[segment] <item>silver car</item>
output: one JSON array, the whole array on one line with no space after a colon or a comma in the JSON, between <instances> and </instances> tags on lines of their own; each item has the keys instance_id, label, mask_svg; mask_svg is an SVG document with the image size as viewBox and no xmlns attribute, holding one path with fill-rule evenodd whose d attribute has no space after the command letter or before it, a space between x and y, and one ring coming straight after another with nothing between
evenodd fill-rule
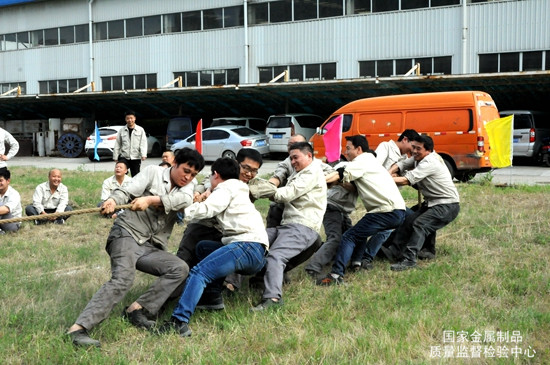
<instances>
[{"instance_id":1,"label":"silver car","mask_svg":"<svg viewBox=\"0 0 550 365\"><path fill-rule=\"evenodd\" d=\"M235 158L239 150L243 148L252 148L257 150L262 155L267 155L269 152L269 145L267 136L249 128L240 126L228 126L221 126L206 128L202 131L203 148L202 155L206 161L213 161L220 157L226 157ZM185 147L195 149L195 133L189 137L172 145L171 150L175 152Z\"/></svg>"}]
</instances>

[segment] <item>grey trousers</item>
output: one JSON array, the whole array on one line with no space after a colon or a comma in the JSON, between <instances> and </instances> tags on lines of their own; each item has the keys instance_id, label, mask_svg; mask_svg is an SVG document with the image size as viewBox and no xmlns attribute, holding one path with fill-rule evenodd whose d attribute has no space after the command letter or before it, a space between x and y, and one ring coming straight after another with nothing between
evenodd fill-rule
<instances>
[{"instance_id":1,"label":"grey trousers","mask_svg":"<svg viewBox=\"0 0 550 365\"><path fill-rule=\"evenodd\" d=\"M106 250L110 256L111 266L111 279L102 286L94 295L78 318L75 323L89 330L108 317L115 305L122 300L131 287L137 270L159 277L144 294L139 297L136 301L150 313L155 315L171 294L187 277L189 270L187 264L176 256L160 249L149 243L139 245L126 230L114 224L107 240Z\"/></svg>"},{"instance_id":2,"label":"grey trousers","mask_svg":"<svg viewBox=\"0 0 550 365\"><path fill-rule=\"evenodd\" d=\"M321 273L324 266L332 263L341 241L343 233L353 226L348 214L342 212L333 206L329 204L323 218L323 224L326 235L326 241L311 258L309 262L305 267L305 270L312 271L316 273Z\"/></svg>"},{"instance_id":3,"label":"grey trousers","mask_svg":"<svg viewBox=\"0 0 550 365\"><path fill-rule=\"evenodd\" d=\"M20 222L8 223L3 224L1 220L7 219L16 218L10 213L0 216L0 230L2 230L5 232L14 232L18 230L20 226ZM0 206L2 205L1 203Z\"/></svg>"},{"instance_id":4,"label":"grey trousers","mask_svg":"<svg viewBox=\"0 0 550 365\"><path fill-rule=\"evenodd\" d=\"M310 246L314 244L318 237L318 233L312 229L300 224L292 223L285 225L271 228L267 228L268 239L270 244L269 251L266 261L266 272L264 278L265 289L263 295L263 299L275 298L279 299L282 298L283 275L287 263L290 259L299 254Z\"/></svg>"}]
</instances>

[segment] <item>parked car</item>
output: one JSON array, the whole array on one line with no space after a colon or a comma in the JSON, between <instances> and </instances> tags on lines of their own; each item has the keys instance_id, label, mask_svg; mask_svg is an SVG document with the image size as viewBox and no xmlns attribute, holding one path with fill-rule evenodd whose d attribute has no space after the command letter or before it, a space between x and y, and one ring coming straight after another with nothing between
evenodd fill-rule
<instances>
[{"instance_id":1,"label":"parked car","mask_svg":"<svg viewBox=\"0 0 550 365\"><path fill-rule=\"evenodd\" d=\"M125 126L120 125L116 125L114 126L98 128L99 130L101 141L98 145L97 152L100 159L112 159L117 134L120 129ZM160 141L147 133L147 137L148 149L147 154L153 157L158 157L162 155L162 150ZM85 152L88 158L92 161L94 160L95 132L87 137L85 145Z\"/></svg>"},{"instance_id":2,"label":"parked car","mask_svg":"<svg viewBox=\"0 0 550 365\"><path fill-rule=\"evenodd\" d=\"M310 114L283 114L279 115L274 115L270 116L267 123L266 134L268 135L269 139L270 152L279 153L287 153L287 145L290 137L296 134L303 134L307 141L312 137L315 132L317 127L320 127L324 120L321 116Z\"/></svg>"},{"instance_id":3,"label":"parked car","mask_svg":"<svg viewBox=\"0 0 550 365\"><path fill-rule=\"evenodd\" d=\"M210 126L211 127L226 125L235 125L247 127L257 131L261 133L265 133L266 127L266 120L260 118L246 117L222 117L218 118L214 118Z\"/></svg>"},{"instance_id":4,"label":"parked car","mask_svg":"<svg viewBox=\"0 0 550 365\"><path fill-rule=\"evenodd\" d=\"M173 144L178 142L188 137L194 132L193 128L192 121L189 117L181 116L177 116L170 119L168 123L166 135L166 149L169 150Z\"/></svg>"},{"instance_id":5,"label":"parked car","mask_svg":"<svg viewBox=\"0 0 550 365\"><path fill-rule=\"evenodd\" d=\"M205 128L202 132L203 149L202 154L206 161L213 161L220 157L226 157L235 158L239 150L243 148L252 148L257 150L263 155L269 154L269 145L267 136L252 129L246 127L236 126L219 126L215 127ZM186 139L172 145L171 150L175 152L185 147L195 148L195 133Z\"/></svg>"},{"instance_id":6,"label":"parked car","mask_svg":"<svg viewBox=\"0 0 550 365\"><path fill-rule=\"evenodd\" d=\"M531 158L539 161L544 138L550 137L550 113L526 110L509 110L500 112L500 117L514 115L513 146L513 157L524 157Z\"/></svg>"}]
</instances>

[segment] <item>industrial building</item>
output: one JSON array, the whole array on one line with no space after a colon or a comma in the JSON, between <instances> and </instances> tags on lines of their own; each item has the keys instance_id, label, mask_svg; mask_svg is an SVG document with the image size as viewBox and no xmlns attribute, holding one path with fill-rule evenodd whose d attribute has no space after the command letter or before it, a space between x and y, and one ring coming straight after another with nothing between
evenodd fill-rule
<instances>
[{"instance_id":1,"label":"industrial building","mask_svg":"<svg viewBox=\"0 0 550 365\"><path fill-rule=\"evenodd\" d=\"M38 122L24 124L11 121L81 118L104 120L121 120L125 109L134 109L141 119L158 119L183 114L205 119L222 116L256 116L266 118L271 114L286 112L308 112L325 116L349 101L365 97L402 93L473 89L490 92L500 108L547 109L550 84L550 1L546 0L214 0L203 1L82 0L0 0L0 121L0 125L25 135L46 128ZM81 127L72 127L77 134L86 135L90 125Z\"/></svg>"}]
</instances>

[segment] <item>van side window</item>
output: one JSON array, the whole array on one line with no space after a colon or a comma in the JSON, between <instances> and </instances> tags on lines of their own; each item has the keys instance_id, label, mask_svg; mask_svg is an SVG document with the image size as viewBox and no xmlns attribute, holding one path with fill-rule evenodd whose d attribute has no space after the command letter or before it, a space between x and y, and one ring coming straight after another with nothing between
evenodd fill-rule
<instances>
[{"instance_id":1,"label":"van side window","mask_svg":"<svg viewBox=\"0 0 550 365\"><path fill-rule=\"evenodd\" d=\"M312 116L306 115L308 116L295 116L295 118L298 122L301 127L304 128L313 128L313 129L318 127L322 124L323 120L321 117L310 115Z\"/></svg>"},{"instance_id":2,"label":"van side window","mask_svg":"<svg viewBox=\"0 0 550 365\"><path fill-rule=\"evenodd\" d=\"M349 114L345 114L344 116L342 128L342 132L350 131L352 123L353 115ZM340 115L333 115L325 124L325 125L331 122ZM327 131L325 130L324 129L323 134Z\"/></svg>"}]
</instances>

